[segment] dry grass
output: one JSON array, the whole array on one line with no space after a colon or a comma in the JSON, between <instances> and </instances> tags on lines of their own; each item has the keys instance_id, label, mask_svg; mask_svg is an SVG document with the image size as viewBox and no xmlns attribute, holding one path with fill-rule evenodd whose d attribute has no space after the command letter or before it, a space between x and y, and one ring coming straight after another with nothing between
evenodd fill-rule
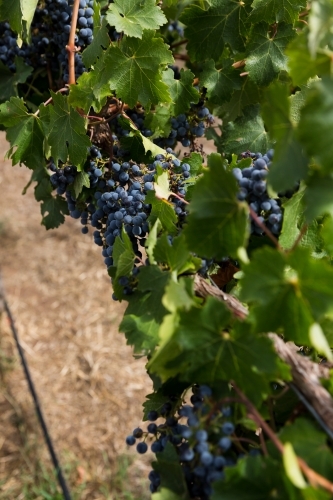
<instances>
[{"instance_id":1,"label":"dry grass","mask_svg":"<svg viewBox=\"0 0 333 500\"><path fill-rule=\"evenodd\" d=\"M70 479L72 487L83 484L79 499L97 499L144 498L148 485L145 479L149 470L148 459L136 459L130 469L128 491L137 492L130 496L122 496L116 483L124 472L124 460L118 458L135 454L126 450L123 438L141 422L141 407L145 394L150 391L151 385L144 369L144 360L134 360L123 336L118 333L118 325L124 306L112 301L110 282L98 247L93 244L91 236L81 235L79 223L70 219L61 228L47 232L40 223L39 205L34 201L32 187L24 197L20 195L29 178L29 172L23 168L11 166L9 162L0 160L0 265L9 302L13 312L50 431L62 460L72 464ZM22 496L24 474L34 478L35 464L50 462L38 428L31 399L17 356L6 318L2 317L0 324L0 499L45 498L36 496ZM8 147L1 132L0 141L1 158Z\"/></svg>"}]
</instances>

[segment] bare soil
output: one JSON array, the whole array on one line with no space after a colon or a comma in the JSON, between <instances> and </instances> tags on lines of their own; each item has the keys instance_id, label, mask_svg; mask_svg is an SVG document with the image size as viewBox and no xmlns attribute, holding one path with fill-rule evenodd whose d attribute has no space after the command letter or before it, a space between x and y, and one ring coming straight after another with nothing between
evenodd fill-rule
<instances>
[{"instance_id":1,"label":"bare soil","mask_svg":"<svg viewBox=\"0 0 333 500\"><path fill-rule=\"evenodd\" d=\"M143 402L152 385L145 372L143 359L135 360L125 339L117 330L125 306L111 300L111 284L99 248L93 243L91 233L83 236L79 222L68 218L62 227L47 232L41 224L40 206L34 199L32 185L25 196L21 194L30 177L30 172L24 167L12 167L10 162L2 160L8 146L2 132L0 138L0 267L9 303L15 318L21 340L53 439L62 461L73 461L77 464L70 477L71 484L84 483L81 499L124 498L113 491L112 478L119 466L119 457L126 455L136 456L134 450L127 451L123 439L141 422ZM39 430L31 398L17 355L6 316L2 314L0 325L0 499L9 500L22 498L22 478L25 472L33 473L31 449L35 458L49 464L49 458ZM128 488L135 492L131 498L143 499L148 488L146 477L149 470L148 457L140 458L130 467ZM101 484L107 490L101 494Z\"/></svg>"}]
</instances>

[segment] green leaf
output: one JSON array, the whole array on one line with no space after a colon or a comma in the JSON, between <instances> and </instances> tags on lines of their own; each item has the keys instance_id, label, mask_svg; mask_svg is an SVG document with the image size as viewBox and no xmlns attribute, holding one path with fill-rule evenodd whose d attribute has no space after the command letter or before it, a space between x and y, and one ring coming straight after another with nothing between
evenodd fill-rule
<instances>
[{"instance_id":1,"label":"green leaf","mask_svg":"<svg viewBox=\"0 0 333 500\"><path fill-rule=\"evenodd\" d=\"M95 84L94 90L96 98L99 99L104 95L102 92L106 84L116 92L117 96L133 108L138 100L146 107L163 102L170 102L171 98L168 90L168 86L162 81L162 71L167 64L172 64L173 60L172 54L161 38L157 37L153 31L144 30L142 40L135 38L123 38L119 45L112 44L106 52L103 59L103 66L100 71L94 72Z\"/></svg>"},{"instance_id":2,"label":"green leaf","mask_svg":"<svg viewBox=\"0 0 333 500\"><path fill-rule=\"evenodd\" d=\"M202 73L200 77L200 84L204 86L207 90L207 95L210 103L214 105L220 105L230 100L234 90L240 90L242 86L243 81L238 72L232 66L232 59L225 59L218 65L223 67L216 70L214 61L211 59L203 65Z\"/></svg>"},{"instance_id":3,"label":"green leaf","mask_svg":"<svg viewBox=\"0 0 333 500\"><path fill-rule=\"evenodd\" d=\"M185 163L189 164L191 168L190 171L191 177L194 177L202 173L203 167L203 158L201 154L195 152L191 152L189 157L187 157L183 159L183 163Z\"/></svg>"},{"instance_id":4,"label":"green leaf","mask_svg":"<svg viewBox=\"0 0 333 500\"><path fill-rule=\"evenodd\" d=\"M324 76L330 74L330 57L326 54L318 54L314 57L312 57L309 51L307 33L302 31L289 44L285 52L288 58L288 62L289 74L291 77L295 86L300 86L307 83L308 80L318 75Z\"/></svg>"},{"instance_id":5,"label":"green leaf","mask_svg":"<svg viewBox=\"0 0 333 500\"><path fill-rule=\"evenodd\" d=\"M249 106L243 110L244 115L236 119L235 122L229 122L225 128L219 146L219 151L228 154L239 154L247 150L254 151L266 151L268 148L268 136L264 126L264 123L260 115L260 109L259 105L252 105L254 106Z\"/></svg>"},{"instance_id":6,"label":"green leaf","mask_svg":"<svg viewBox=\"0 0 333 500\"><path fill-rule=\"evenodd\" d=\"M143 135L140 131L136 129L132 123L128 119L123 118L122 123L130 132L128 135L121 138L121 144L125 149L130 151L132 158L136 161L148 161L148 159L154 157L159 154L165 154L165 150L158 146L151 140Z\"/></svg>"},{"instance_id":7,"label":"green leaf","mask_svg":"<svg viewBox=\"0 0 333 500\"><path fill-rule=\"evenodd\" d=\"M171 124L170 119L172 115L172 105L159 104L155 107L154 111L146 114L144 123L146 129L150 129L154 134L149 138L152 140L156 138L163 137L168 137L170 133L171 129ZM164 74L168 72L164 72Z\"/></svg>"},{"instance_id":8,"label":"green leaf","mask_svg":"<svg viewBox=\"0 0 333 500\"><path fill-rule=\"evenodd\" d=\"M257 331L264 332L275 331L282 327L286 338L300 344L310 345L309 332L310 326L316 321L320 320L332 307L333 290L329 283L333 276L333 269L323 261L315 260L310 257L310 250L303 248L296 248L292 253L285 255L272 248L266 247L253 252L251 263L244 266L240 297L243 300L255 304L253 312L256 322Z\"/></svg>"},{"instance_id":9,"label":"green leaf","mask_svg":"<svg viewBox=\"0 0 333 500\"><path fill-rule=\"evenodd\" d=\"M305 204L305 213L307 221L311 222L314 218L324 214L329 214L333 216L333 201L332 196L333 184L333 180L332 176L325 176L313 175L308 183L304 198Z\"/></svg>"},{"instance_id":10,"label":"green leaf","mask_svg":"<svg viewBox=\"0 0 333 500\"><path fill-rule=\"evenodd\" d=\"M283 205L284 212L283 213L283 222L281 234L279 238L279 242L281 246L285 249L290 249L296 241L296 240L299 235L301 226L304 219L304 208L303 199L305 191L304 187L296 193L286 202Z\"/></svg>"},{"instance_id":11,"label":"green leaf","mask_svg":"<svg viewBox=\"0 0 333 500\"><path fill-rule=\"evenodd\" d=\"M99 65L97 65L96 69L93 71L83 73L78 79L76 84L70 85L70 92L68 98L69 104L74 108L79 108L88 113L92 106L96 112L99 112L106 102L107 96L110 92L108 85L106 84L100 88L101 97L97 98L95 94L95 79L99 69Z\"/></svg>"},{"instance_id":12,"label":"green leaf","mask_svg":"<svg viewBox=\"0 0 333 500\"><path fill-rule=\"evenodd\" d=\"M178 282L170 280L166 288L165 293L162 299L162 303L168 311L173 313L179 310L184 310L188 311L195 305L193 291L193 280L190 278L181 278Z\"/></svg>"},{"instance_id":13,"label":"green leaf","mask_svg":"<svg viewBox=\"0 0 333 500\"><path fill-rule=\"evenodd\" d=\"M287 70L287 58L284 51L291 39L295 36L295 32L291 25L283 23L276 25L272 28L267 23L259 23L253 27L247 48L245 71L249 72L249 78L255 82L258 86L266 86L277 77L281 70Z\"/></svg>"},{"instance_id":14,"label":"green leaf","mask_svg":"<svg viewBox=\"0 0 333 500\"><path fill-rule=\"evenodd\" d=\"M199 99L200 95L198 91L193 87L194 74L189 70L185 70L182 68L180 72L180 79L178 80L174 78L174 74L173 70L169 68L168 70L163 73L163 80L168 86L171 97L173 104L173 114L177 116L182 113L188 112L192 103L197 103Z\"/></svg>"},{"instance_id":15,"label":"green leaf","mask_svg":"<svg viewBox=\"0 0 333 500\"><path fill-rule=\"evenodd\" d=\"M211 58L215 61L219 60L226 44L228 44L233 51L240 52L244 51L244 46L249 8L244 2L240 2L236 0L220 0L217 5L211 6L208 10L204 10L200 7L196 5L192 5L186 8L180 18L180 21L186 25L185 32L185 36L188 40L187 48L191 61L201 61Z\"/></svg>"},{"instance_id":16,"label":"green leaf","mask_svg":"<svg viewBox=\"0 0 333 500\"><path fill-rule=\"evenodd\" d=\"M333 22L333 3L329 0L321 0L313 3L310 10L308 19L309 33L308 42L311 55L314 59L319 48L326 48L327 44L332 50L333 43L332 32L331 30Z\"/></svg>"},{"instance_id":17,"label":"green leaf","mask_svg":"<svg viewBox=\"0 0 333 500\"><path fill-rule=\"evenodd\" d=\"M289 479L297 488L302 489L306 488L306 483L301 471L297 458L297 457L291 444L292 443L286 442L283 451L283 461L286 474Z\"/></svg>"},{"instance_id":18,"label":"green leaf","mask_svg":"<svg viewBox=\"0 0 333 500\"><path fill-rule=\"evenodd\" d=\"M308 84L299 86L301 90L296 92L289 97L290 101L290 117L294 125L298 125L300 119L301 111L304 106L310 89L315 80L309 80Z\"/></svg>"},{"instance_id":19,"label":"green leaf","mask_svg":"<svg viewBox=\"0 0 333 500\"><path fill-rule=\"evenodd\" d=\"M333 219L331 215L330 217L326 217L323 226L322 224L321 234L324 241L325 247L325 248L332 259L333 253Z\"/></svg>"},{"instance_id":20,"label":"green leaf","mask_svg":"<svg viewBox=\"0 0 333 500\"><path fill-rule=\"evenodd\" d=\"M242 79L244 82L240 90L236 90L233 94L230 101L222 105L220 109L223 117L223 122L226 123L229 121L234 121L238 117L243 115L243 111L250 105L257 104L261 101L261 91L257 85L252 82L250 78L246 77Z\"/></svg>"},{"instance_id":21,"label":"green leaf","mask_svg":"<svg viewBox=\"0 0 333 500\"><path fill-rule=\"evenodd\" d=\"M156 30L161 26L167 22L167 20L162 10L156 4L155 0L115 0L109 7L106 17L110 25L115 27L118 32L123 32L126 36L142 38L143 32L144 29L151 30Z\"/></svg>"},{"instance_id":22,"label":"green leaf","mask_svg":"<svg viewBox=\"0 0 333 500\"><path fill-rule=\"evenodd\" d=\"M258 23L264 21L268 23L281 22L292 24L297 20L300 9L305 8L306 6L306 0L254 0L252 7L253 9L250 15L250 20L255 23Z\"/></svg>"},{"instance_id":23,"label":"green leaf","mask_svg":"<svg viewBox=\"0 0 333 500\"><path fill-rule=\"evenodd\" d=\"M55 93L51 91L51 95L53 99L53 106L50 107L50 124L48 140L52 156L57 166L59 160L64 163L68 160L79 168L85 162L91 142L86 134L86 121L69 103L67 97Z\"/></svg>"},{"instance_id":24,"label":"green leaf","mask_svg":"<svg viewBox=\"0 0 333 500\"><path fill-rule=\"evenodd\" d=\"M279 500L286 500L289 496L286 490L281 476L283 472L280 462L270 459L272 458L254 457L249 456L239 460L235 466L226 468L225 471L226 475L225 479L214 482L214 492L210 500L248 500L266 500L275 498Z\"/></svg>"},{"instance_id":25,"label":"green leaf","mask_svg":"<svg viewBox=\"0 0 333 500\"><path fill-rule=\"evenodd\" d=\"M295 450L296 455L303 459L307 464L311 468L331 481L333 480L333 472L332 463L333 457L332 452L327 445L327 437L324 432L320 431L316 425L309 420L301 417L292 423L290 423L284 427L279 433L279 437L283 443L290 442Z\"/></svg>"},{"instance_id":26,"label":"green leaf","mask_svg":"<svg viewBox=\"0 0 333 500\"><path fill-rule=\"evenodd\" d=\"M180 499L189 500L188 491L181 465L180 465L178 453L173 445L169 441L162 452L156 454L157 461L153 463L154 470L158 471L161 478L161 487L166 487L174 493L181 496L174 497L169 495L165 498L177 500Z\"/></svg>"},{"instance_id":27,"label":"green leaf","mask_svg":"<svg viewBox=\"0 0 333 500\"><path fill-rule=\"evenodd\" d=\"M12 29L20 35L18 36L26 38L29 32L31 23L37 6L38 0L16 0L9 2L6 0L0 0L0 21L8 21Z\"/></svg>"},{"instance_id":28,"label":"green leaf","mask_svg":"<svg viewBox=\"0 0 333 500\"><path fill-rule=\"evenodd\" d=\"M301 112L301 119L299 125L299 138L307 152L309 156L313 156L319 163L325 172L333 172L332 162L333 148L333 81L325 76L322 80L314 83L307 96L306 103Z\"/></svg>"},{"instance_id":29,"label":"green leaf","mask_svg":"<svg viewBox=\"0 0 333 500\"><path fill-rule=\"evenodd\" d=\"M15 60L16 72L12 73L8 68L8 67L4 65L2 61L0 61L0 102L8 100L13 96L17 96L18 93L17 86L20 83L25 83L27 79L32 73L33 69L25 64L22 58L16 56Z\"/></svg>"},{"instance_id":30,"label":"green leaf","mask_svg":"<svg viewBox=\"0 0 333 500\"><path fill-rule=\"evenodd\" d=\"M295 136L294 127L290 117L290 109L289 90L285 84L275 83L269 87L265 93L265 99L262 111L263 116L271 138L277 141L274 152L274 160L269 170L268 181L276 192L283 191L294 188L295 183L305 178L308 170L308 161L303 152L303 148Z\"/></svg>"},{"instance_id":31,"label":"green leaf","mask_svg":"<svg viewBox=\"0 0 333 500\"><path fill-rule=\"evenodd\" d=\"M236 255L239 247L244 247L247 239L248 217L246 205L237 199L238 186L232 173L226 170L224 161L220 155L212 153L207 160L209 168L197 182L193 190L192 198L189 208L190 214L188 218L188 224L185 229L185 235L189 249L201 256L218 259L230 255Z\"/></svg>"},{"instance_id":32,"label":"green leaf","mask_svg":"<svg viewBox=\"0 0 333 500\"><path fill-rule=\"evenodd\" d=\"M75 177L73 188L74 188L75 197L78 198L84 186L88 188L90 187L90 182L89 177L87 173L83 171L80 171Z\"/></svg>"},{"instance_id":33,"label":"green leaf","mask_svg":"<svg viewBox=\"0 0 333 500\"><path fill-rule=\"evenodd\" d=\"M184 497L179 495L168 489L162 487L160 491L152 495L152 500L183 500Z\"/></svg>"},{"instance_id":34,"label":"green leaf","mask_svg":"<svg viewBox=\"0 0 333 500\"><path fill-rule=\"evenodd\" d=\"M103 49L107 49L110 44L110 39L108 34L107 23L106 18L99 15L94 17L94 21L93 40L91 44L86 47L82 54L82 59L85 66L89 68L95 63L97 59L101 57L103 53Z\"/></svg>"},{"instance_id":35,"label":"green leaf","mask_svg":"<svg viewBox=\"0 0 333 500\"><path fill-rule=\"evenodd\" d=\"M157 262L167 264L171 271L184 272L182 270L184 265L190 257L190 253L188 249L186 244L184 235L179 236L173 239L171 244L166 234L165 234L157 240L154 250L154 257Z\"/></svg>"},{"instance_id":36,"label":"green leaf","mask_svg":"<svg viewBox=\"0 0 333 500\"><path fill-rule=\"evenodd\" d=\"M54 196L56 197L51 196L47 198L42 202L41 206L42 220L42 224L48 229L53 229L59 227L65 220L64 216L69 214L66 200L61 196Z\"/></svg>"},{"instance_id":37,"label":"green leaf","mask_svg":"<svg viewBox=\"0 0 333 500\"><path fill-rule=\"evenodd\" d=\"M134 347L134 352L139 353L151 351L159 341L158 335L159 327L167 311L162 303L162 298L171 276L169 272L162 272L157 266L151 265L149 266L141 266L138 278L138 290L132 295L127 297L129 304L127 308L123 319L120 325L120 331L124 332L128 343Z\"/></svg>"},{"instance_id":38,"label":"green leaf","mask_svg":"<svg viewBox=\"0 0 333 500\"><path fill-rule=\"evenodd\" d=\"M194 380L198 383L206 383L210 385L224 381L234 380L250 398L254 402L258 403L264 395L269 392L269 380L279 376L280 363L274 351L270 340L265 336L261 337L252 335L247 324L231 332L228 326L230 322L230 313L222 303L210 296L202 308L193 307L188 311L181 311L165 316L159 332L160 338L159 346L148 363L150 372L159 374L163 382L170 377L178 375L180 379L190 383Z\"/></svg>"},{"instance_id":39,"label":"green leaf","mask_svg":"<svg viewBox=\"0 0 333 500\"><path fill-rule=\"evenodd\" d=\"M23 163L29 168L34 169L44 162L43 142L44 136L41 125L40 119L35 115L28 113L23 100L15 97L11 97L10 101L0 105L0 123L4 125L7 129L7 139L10 144L10 148L6 156L12 159L13 164Z\"/></svg>"},{"instance_id":40,"label":"green leaf","mask_svg":"<svg viewBox=\"0 0 333 500\"><path fill-rule=\"evenodd\" d=\"M152 209L148 220L151 224L155 223L157 219L159 219L164 230L165 230L171 234L176 234L177 230L176 224L178 220L173 206L170 202L164 199L160 199L156 197L154 191L149 191L146 197L145 202L152 205Z\"/></svg>"}]
</instances>

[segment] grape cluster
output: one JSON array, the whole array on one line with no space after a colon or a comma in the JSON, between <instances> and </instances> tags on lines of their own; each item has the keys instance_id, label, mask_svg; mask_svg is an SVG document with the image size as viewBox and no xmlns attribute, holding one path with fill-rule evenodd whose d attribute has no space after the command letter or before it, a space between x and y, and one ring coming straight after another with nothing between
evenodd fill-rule
<instances>
[{"instance_id":1,"label":"grape cluster","mask_svg":"<svg viewBox=\"0 0 333 500\"><path fill-rule=\"evenodd\" d=\"M165 155L158 154L153 163L145 165L117 158L112 160L103 158L101 151L98 147L92 146L89 151L89 156L84 169L89 179L88 195L84 200L81 195L77 200L73 188L73 183L78 172L75 166L69 165L61 165L58 169L52 160L48 168L54 173L50 177L51 186L57 190L58 195L65 194L70 214L74 219L81 219L82 230L85 235L90 224L95 230L93 234L95 243L102 248L102 254L107 267L113 266L113 246L117 237L124 229L129 237L138 260L136 264L142 261L142 253L139 246L144 246L146 237L149 230L148 217L152 207L144 201L149 191L154 189L154 178L158 168L167 169L172 180L171 184L180 197L185 197L185 190L184 181L189 177L190 164L182 164L174 155L170 148ZM134 266L131 277L121 276L118 283L123 287L124 294L132 293L139 267ZM175 211L179 217L186 215L186 206L182 199L176 199L174 203Z\"/></svg>"},{"instance_id":2,"label":"grape cluster","mask_svg":"<svg viewBox=\"0 0 333 500\"><path fill-rule=\"evenodd\" d=\"M192 387L191 404L179 404L178 397L172 397L157 411L150 411L147 416L150 422L146 431L140 428L135 429L126 439L126 444L130 446L136 445L137 453L142 454L147 452L149 441L152 453L162 453L168 443L174 446L179 458L180 463L191 499L208 500L213 491L214 482L224 478L224 468L233 465L244 455L233 443L238 439L235 433L235 426L230 420L233 411L230 406L213 403L211 388L205 385ZM161 476L157 470L152 470L149 475L150 485L150 491L153 493L157 491L161 483ZM251 455L261 452L258 448L253 447L246 451ZM162 417L164 421L159 425L154 422Z\"/></svg>"},{"instance_id":3,"label":"grape cluster","mask_svg":"<svg viewBox=\"0 0 333 500\"><path fill-rule=\"evenodd\" d=\"M205 133L205 129L206 125L210 126L215 120L203 102L196 105L192 103L191 110L188 116L184 114L181 114L171 119L171 132L167 138L160 138L154 141L160 146L164 147L168 146L171 147L175 146L178 140L185 147L190 147L195 139L202 137Z\"/></svg>"},{"instance_id":4,"label":"grape cluster","mask_svg":"<svg viewBox=\"0 0 333 500\"><path fill-rule=\"evenodd\" d=\"M26 64L35 68L43 67L48 65L53 72L57 72L60 64L63 82L68 83L68 54L66 50L71 26L73 0L46 0L36 8L31 27L31 44L24 43L19 47L17 41L17 36L11 29L7 22L0 23L0 59L12 72L16 71L15 57L21 57ZM93 38L93 12L94 0L80 0L79 15L75 38L75 45L81 50L91 43ZM77 52L75 59L76 78L86 71L81 55Z\"/></svg>"},{"instance_id":5,"label":"grape cluster","mask_svg":"<svg viewBox=\"0 0 333 500\"><path fill-rule=\"evenodd\" d=\"M240 189L238 195L238 199L242 201L247 201L252 209L258 217L259 221L265 224L268 229L275 235L279 235L281 230L283 214L280 204L280 200L271 198L267 192L267 186L266 179L273 156L273 150L269 150L266 154L246 152L242 154L242 158L250 158L253 160L251 166L241 169L237 167L232 170L233 174L238 182ZM260 236L264 234L263 229L251 218L251 233Z\"/></svg>"}]
</instances>

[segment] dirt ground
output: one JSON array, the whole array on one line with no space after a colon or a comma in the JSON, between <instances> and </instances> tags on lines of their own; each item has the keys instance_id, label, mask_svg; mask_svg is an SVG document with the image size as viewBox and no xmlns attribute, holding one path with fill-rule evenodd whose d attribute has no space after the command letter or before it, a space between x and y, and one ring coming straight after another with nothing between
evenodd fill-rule
<instances>
[{"instance_id":1,"label":"dirt ground","mask_svg":"<svg viewBox=\"0 0 333 500\"><path fill-rule=\"evenodd\" d=\"M124 497L113 491L113 477L127 471L119 471L119 457L132 456L135 462L129 467L127 488L132 492L126 499L143 499L148 486L149 457L137 458L134 450L127 450L123 439L141 422L142 406L146 394L151 391L151 385L144 369L144 359L135 360L123 336L117 332L124 306L112 301L110 281L99 248L93 243L91 234L81 235L79 222L68 218L65 224L57 230L46 231L40 223L40 206L34 199L32 186L24 197L21 193L31 174L25 167L12 167L10 162L1 160L8 147L2 132L0 138L0 267L9 303L15 318L21 340L53 439L62 462L76 463L70 478L71 485L83 484L79 499L119 499ZM43 498L24 495L21 478L34 473L32 459L48 464L49 458L38 428L32 402L5 315L3 313L0 324L0 500Z\"/></svg>"}]
</instances>

